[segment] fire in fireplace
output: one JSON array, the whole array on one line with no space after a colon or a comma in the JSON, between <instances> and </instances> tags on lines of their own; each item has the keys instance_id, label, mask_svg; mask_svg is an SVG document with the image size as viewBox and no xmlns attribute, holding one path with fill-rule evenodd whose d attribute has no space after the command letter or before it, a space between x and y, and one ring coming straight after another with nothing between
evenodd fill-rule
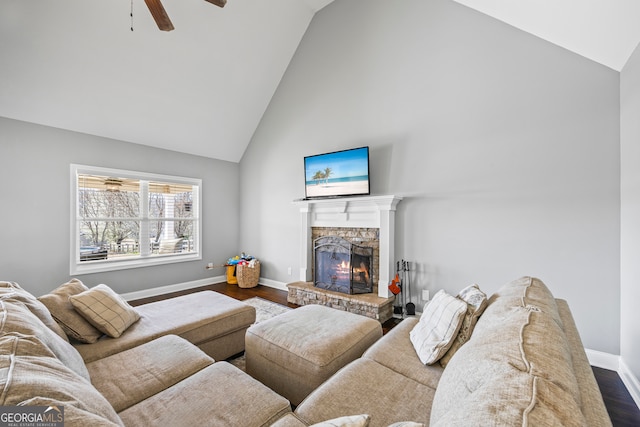
<instances>
[{"instance_id":1,"label":"fire in fireplace","mask_svg":"<svg viewBox=\"0 0 640 427\"><path fill-rule=\"evenodd\" d=\"M326 236L314 239L314 286L324 289L349 294L373 293L373 276L372 272L373 248L358 245L336 236Z\"/></svg>"}]
</instances>

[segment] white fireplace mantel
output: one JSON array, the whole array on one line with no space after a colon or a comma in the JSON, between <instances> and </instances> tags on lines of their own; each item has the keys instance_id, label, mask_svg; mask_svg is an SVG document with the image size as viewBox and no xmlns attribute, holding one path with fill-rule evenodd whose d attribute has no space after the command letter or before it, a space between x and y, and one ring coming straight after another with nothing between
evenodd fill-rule
<instances>
[{"instance_id":1,"label":"white fireplace mantel","mask_svg":"<svg viewBox=\"0 0 640 427\"><path fill-rule=\"evenodd\" d=\"M300 281L312 281L311 274L312 251L311 232L311 227L343 227L366 228L379 228L380 243L378 281L378 297L387 298L391 296L388 287L394 271L394 247L395 213L397 204L401 201L402 197L391 195L381 195L331 199L297 200L293 202L300 207L301 218L300 263Z\"/></svg>"}]
</instances>

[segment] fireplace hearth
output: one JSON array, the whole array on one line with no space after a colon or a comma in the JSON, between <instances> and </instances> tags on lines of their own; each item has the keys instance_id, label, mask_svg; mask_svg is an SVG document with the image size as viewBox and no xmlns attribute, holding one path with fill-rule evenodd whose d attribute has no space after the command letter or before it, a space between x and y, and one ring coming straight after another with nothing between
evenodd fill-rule
<instances>
[{"instance_id":1,"label":"fireplace hearth","mask_svg":"<svg viewBox=\"0 0 640 427\"><path fill-rule=\"evenodd\" d=\"M360 294L373 292L373 251L372 247L361 246L337 236L324 236L314 240L313 250L314 266L314 286L322 289L349 294Z\"/></svg>"}]
</instances>

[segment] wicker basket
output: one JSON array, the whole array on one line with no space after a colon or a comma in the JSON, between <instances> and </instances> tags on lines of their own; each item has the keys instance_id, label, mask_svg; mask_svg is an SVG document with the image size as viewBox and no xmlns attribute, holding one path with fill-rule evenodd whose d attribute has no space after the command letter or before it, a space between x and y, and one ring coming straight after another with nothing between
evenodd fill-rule
<instances>
[{"instance_id":1,"label":"wicker basket","mask_svg":"<svg viewBox=\"0 0 640 427\"><path fill-rule=\"evenodd\" d=\"M260 274L260 263L256 260L254 267L250 267L249 265L237 265L236 274L238 285L241 288L251 288L257 286Z\"/></svg>"}]
</instances>

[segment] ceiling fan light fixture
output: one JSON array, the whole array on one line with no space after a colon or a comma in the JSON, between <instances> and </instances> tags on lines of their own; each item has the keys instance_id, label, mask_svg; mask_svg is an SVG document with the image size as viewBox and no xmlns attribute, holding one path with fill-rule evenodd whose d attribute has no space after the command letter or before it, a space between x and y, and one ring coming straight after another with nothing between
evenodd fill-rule
<instances>
[{"instance_id":1,"label":"ceiling fan light fixture","mask_svg":"<svg viewBox=\"0 0 640 427\"><path fill-rule=\"evenodd\" d=\"M104 182L105 188L106 186L106 191L111 192L119 192L121 187L123 183L122 180L115 178L106 178Z\"/></svg>"}]
</instances>

